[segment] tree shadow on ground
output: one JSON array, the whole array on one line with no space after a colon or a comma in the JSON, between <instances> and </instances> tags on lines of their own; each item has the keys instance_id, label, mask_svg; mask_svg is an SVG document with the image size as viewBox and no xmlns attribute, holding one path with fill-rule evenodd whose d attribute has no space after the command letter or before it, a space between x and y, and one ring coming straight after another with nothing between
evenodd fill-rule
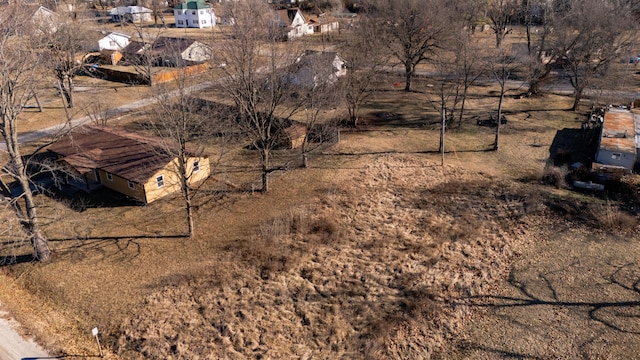
<instances>
[{"instance_id":1,"label":"tree shadow on ground","mask_svg":"<svg viewBox=\"0 0 640 360\"><path fill-rule=\"evenodd\" d=\"M54 258L69 255L74 255L79 250L84 250L95 251L103 254L105 258L112 258L117 256L126 255L127 259L134 258L141 254L142 248L139 240L178 239L189 238L188 234L169 234L167 235L146 235L124 236L109 236L87 237L83 238L77 237L48 239L50 243L68 243L68 246L57 246L54 252ZM0 256L0 268L9 266L22 264L26 263L37 262L32 254L23 254L21 255L12 255ZM115 249L113 252L107 249Z\"/></svg>"},{"instance_id":2,"label":"tree shadow on ground","mask_svg":"<svg viewBox=\"0 0 640 360\"><path fill-rule=\"evenodd\" d=\"M607 291L602 291L587 294L590 299L580 300L574 300L575 296L570 289L564 288L562 278L559 274L571 271L571 267L579 267L581 262L577 261L560 269L542 272L532 272L527 268L511 271L508 280L509 287L516 290L516 295L511 296L505 295L481 294L457 298L450 301L453 305L464 305L475 307L489 308L494 310L511 308L547 306L569 308L582 308L587 310L588 319L601 324L611 330L621 333L640 335L640 281L638 274L639 266L633 262L621 265L606 264L613 270L592 286L601 287L607 287ZM611 297L612 292L617 295Z\"/></svg>"}]
</instances>

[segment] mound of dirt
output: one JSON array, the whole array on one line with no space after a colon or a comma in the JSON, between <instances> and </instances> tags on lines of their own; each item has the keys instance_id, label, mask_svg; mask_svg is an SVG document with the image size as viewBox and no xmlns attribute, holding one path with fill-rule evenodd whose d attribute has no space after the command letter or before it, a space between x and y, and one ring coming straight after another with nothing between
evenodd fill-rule
<instances>
[{"instance_id":1,"label":"mound of dirt","mask_svg":"<svg viewBox=\"0 0 640 360\"><path fill-rule=\"evenodd\" d=\"M128 358L202 359L217 358L241 359L250 358L403 358L412 359L429 358L443 348L447 340L460 334L470 313L464 305L454 305L453 299L463 299L478 293L505 275L510 259L524 237L523 217L536 210L535 201L514 185L501 184L483 174L470 173L451 166L444 168L403 156L384 156L372 163L349 182L328 193L306 212L305 226L301 226L301 219L276 222L281 230L258 231L256 237L222 255L199 274L169 286L147 298L144 304L123 324L117 347L121 356Z\"/></svg>"}]
</instances>

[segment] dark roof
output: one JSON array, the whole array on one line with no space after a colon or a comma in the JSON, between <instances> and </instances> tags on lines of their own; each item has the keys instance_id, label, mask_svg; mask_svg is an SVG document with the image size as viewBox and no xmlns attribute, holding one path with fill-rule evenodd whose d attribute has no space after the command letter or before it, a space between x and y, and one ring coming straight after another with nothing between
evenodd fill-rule
<instances>
[{"instance_id":1,"label":"dark roof","mask_svg":"<svg viewBox=\"0 0 640 360\"><path fill-rule=\"evenodd\" d=\"M145 43L140 41L131 41L128 45L121 50L121 53L130 54L141 54L145 46Z\"/></svg>"},{"instance_id":2,"label":"dark roof","mask_svg":"<svg viewBox=\"0 0 640 360\"><path fill-rule=\"evenodd\" d=\"M76 129L60 140L50 146L48 150L63 157L61 160L73 167L79 174L84 174L95 169L100 169L134 182L143 183L174 159L174 156L169 154L161 144L161 139L131 132L121 129L104 127L100 128L89 126Z\"/></svg>"},{"instance_id":3,"label":"dark roof","mask_svg":"<svg viewBox=\"0 0 640 360\"><path fill-rule=\"evenodd\" d=\"M174 9L206 9L211 7L203 1L201 0L196 0L194 1L189 1L183 2L174 7Z\"/></svg>"},{"instance_id":4,"label":"dark roof","mask_svg":"<svg viewBox=\"0 0 640 360\"><path fill-rule=\"evenodd\" d=\"M159 37L153 44L152 48L153 52L162 53L182 53L197 41L193 39L183 38Z\"/></svg>"},{"instance_id":5,"label":"dark roof","mask_svg":"<svg viewBox=\"0 0 640 360\"><path fill-rule=\"evenodd\" d=\"M293 20L294 20L296 15L299 11L299 9L297 8L290 8L288 9L284 9L278 10L276 11L278 15L282 21L285 25L286 26L292 26Z\"/></svg>"},{"instance_id":6,"label":"dark roof","mask_svg":"<svg viewBox=\"0 0 640 360\"><path fill-rule=\"evenodd\" d=\"M304 54L297 58L295 63L288 68L288 72L289 76L296 76L301 77L303 82L311 83L315 77L327 78L333 74L338 70L334 65L334 61L338 55L336 52L325 51L305 50Z\"/></svg>"}]
</instances>

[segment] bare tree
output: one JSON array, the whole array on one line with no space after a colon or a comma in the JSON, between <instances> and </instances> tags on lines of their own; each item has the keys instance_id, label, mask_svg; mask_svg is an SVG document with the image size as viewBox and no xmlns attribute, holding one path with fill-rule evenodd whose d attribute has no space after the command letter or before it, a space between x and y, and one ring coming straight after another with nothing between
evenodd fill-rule
<instances>
[{"instance_id":1,"label":"bare tree","mask_svg":"<svg viewBox=\"0 0 640 360\"><path fill-rule=\"evenodd\" d=\"M72 19L67 19L59 24L55 30L42 37L43 44L41 45L48 47L50 55L49 59L55 72L58 88L66 106L71 109L75 106L74 95L74 81L82 68L83 64L83 56L90 51L91 47L88 31L84 22L76 21Z\"/></svg>"},{"instance_id":2,"label":"bare tree","mask_svg":"<svg viewBox=\"0 0 640 360\"><path fill-rule=\"evenodd\" d=\"M361 19L353 30L345 33L345 41L339 44L338 48L341 56L345 61L347 69L347 73L339 81L348 112L350 122L356 127L362 105L374 90L375 83L379 78L384 69L386 61L384 55L379 51L380 47L381 32L379 27L366 19Z\"/></svg>"},{"instance_id":3,"label":"bare tree","mask_svg":"<svg viewBox=\"0 0 640 360\"><path fill-rule=\"evenodd\" d=\"M513 62L512 58L504 48L499 48L489 59L488 67L492 73L500 88L497 112L497 118L493 119L495 122L495 138L493 146L493 150L496 151L499 149L499 144L500 132L504 116L502 107L505 95L507 91L507 81L517 68L518 64Z\"/></svg>"},{"instance_id":4,"label":"bare tree","mask_svg":"<svg viewBox=\"0 0 640 360\"><path fill-rule=\"evenodd\" d=\"M543 1L525 0L522 5L523 19L526 31L527 43L527 55L525 59L525 64L527 68L527 77L529 85L528 94L535 96L541 94L541 86L548 79L561 53L553 48L552 36L556 21L560 20L557 24L562 24L561 15L556 13L551 5L548 1Z\"/></svg>"},{"instance_id":5,"label":"bare tree","mask_svg":"<svg viewBox=\"0 0 640 360\"><path fill-rule=\"evenodd\" d=\"M460 85L459 90L456 94L456 100L454 103L453 113L450 114L452 119L457 110L458 123L458 128L462 125L467 97L469 89L478 79L484 72L483 61L483 50L477 40L471 32L462 30L463 31L453 32L454 36L450 43L452 55L455 60L454 64L453 73L457 78ZM460 105L459 112L455 106L459 103Z\"/></svg>"},{"instance_id":6,"label":"bare tree","mask_svg":"<svg viewBox=\"0 0 640 360\"><path fill-rule=\"evenodd\" d=\"M487 17L489 19L491 28L495 35L496 39L496 47L500 47L504 39L511 31L510 26L519 8L518 0L492 0L488 2Z\"/></svg>"},{"instance_id":7,"label":"bare tree","mask_svg":"<svg viewBox=\"0 0 640 360\"><path fill-rule=\"evenodd\" d=\"M405 67L405 91L411 91L411 81L419 64L429 59L433 51L442 45L450 29L450 19L452 14L445 0L408 0L404 1L388 0L372 0L371 15L378 20L378 24L385 34L385 44L392 55Z\"/></svg>"},{"instance_id":8,"label":"bare tree","mask_svg":"<svg viewBox=\"0 0 640 360\"><path fill-rule=\"evenodd\" d=\"M18 184L21 189L20 195L10 200L20 221L23 229L34 250L34 257L40 261L45 262L50 259L51 253L47 239L41 230L41 222L34 196L28 166L32 159L23 157L18 139L18 126L20 115L31 95L38 84L42 70L40 53L25 45L24 35L12 36L15 30L22 26L16 17L0 17L0 134L3 138L9 157L9 163L1 169L2 173Z\"/></svg>"},{"instance_id":9,"label":"bare tree","mask_svg":"<svg viewBox=\"0 0 640 360\"><path fill-rule=\"evenodd\" d=\"M574 90L574 100L572 109L576 109L584 92L591 84L594 78L605 76L613 59L618 58L620 50L628 47L633 35L631 30L636 26L628 8L621 8L621 2L614 0L586 0L572 2L571 7L563 21L563 26L557 30L556 39L556 49L562 54L559 58Z\"/></svg>"},{"instance_id":10,"label":"bare tree","mask_svg":"<svg viewBox=\"0 0 640 360\"><path fill-rule=\"evenodd\" d=\"M439 151L441 154L441 165L444 166L445 158L445 136L448 120L450 117L448 111L455 107L458 100L461 87L460 79L456 75L457 65L455 61L455 56L450 52L446 51L442 51L431 60L435 68L435 72L431 79L435 82L433 87L435 99L428 99L434 109L440 114L440 130Z\"/></svg>"},{"instance_id":11,"label":"bare tree","mask_svg":"<svg viewBox=\"0 0 640 360\"><path fill-rule=\"evenodd\" d=\"M457 17L459 22L462 24L463 28L472 34L474 34L479 21L484 18L486 11L487 1L481 0L452 0L449 5L454 17Z\"/></svg>"},{"instance_id":12,"label":"bare tree","mask_svg":"<svg viewBox=\"0 0 640 360\"><path fill-rule=\"evenodd\" d=\"M167 155L175 160L174 174L179 183L182 207L185 212L188 236L193 237L195 230L194 209L195 205L194 200L203 183L202 172L211 170L208 157L205 153L204 141L208 138L208 130L213 127L216 116L206 116L195 112L199 106L196 99L190 96L185 76L179 73L172 85L178 88L172 91L159 84L157 91L157 102L149 112L149 121L144 124L148 131L160 139L160 150L163 155Z\"/></svg>"},{"instance_id":13,"label":"bare tree","mask_svg":"<svg viewBox=\"0 0 640 360\"><path fill-rule=\"evenodd\" d=\"M272 10L263 1L251 0L245 2L229 2L226 9L228 17L234 19L233 24L225 29L228 40L213 50L213 60L225 76L221 84L225 92L233 101L239 112L239 122L253 138L253 146L258 150L260 157L262 192L269 190L269 174L278 168L271 168L271 151L275 147L283 125L300 107L300 102L292 102L290 84L287 80L286 71L289 65L293 64L299 52L289 49L282 51L280 47L283 31Z\"/></svg>"},{"instance_id":14,"label":"bare tree","mask_svg":"<svg viewBox=\"0 0 640 360\"><path fill-rule=\"evenodd\" d=\"M292 73L297 79L294 89L303 102L305 131L301 146L302 162L303 167L308 167L308 156L310 152L321 144L326 136L331 130L337 128L333 118L323 118L321 114L335 108L340 99L337 82L339 76L344 76L346 72L344 61L336 52L316 52L308 51L299 58L293 66Z\"/></svg>"}]
</instances>

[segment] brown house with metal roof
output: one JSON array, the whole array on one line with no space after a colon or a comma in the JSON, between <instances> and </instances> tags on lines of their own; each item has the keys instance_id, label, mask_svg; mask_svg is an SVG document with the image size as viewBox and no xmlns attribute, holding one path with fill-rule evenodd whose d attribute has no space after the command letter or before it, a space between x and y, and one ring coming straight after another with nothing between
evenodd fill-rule
<instances>
[{"instance_id":1,"label":"brown house with metal roof","mask_svg":"<svg viewBox=\"0 0 640 360\"><path fill-rule=\"evenodd\" d=\"M111 189L143 203L149 203L180 190L180 183L177 168L177 157L170 152L160 139L115 128L104 127L100 128L88 126L76 129L66 136L49 147L48 151L57 155L57 161L76 177L68 183L88 192L101 186ZM210 173L209 157L192 155L188 160L187 167L189 183L195 184L206 179Z\"/></svg>"},{"instance_id":2,"label":"brown house with metal roof","mask_svg":"<svg viewBox=\"0 0 640 360\"><path fill-rule=\"evenodd\" d=\"M635 130L634 113L626 109L616 108L610 108L605 112L600 140L593 168L606 170L609 169L613 170L617 169L627 172L632 172L636 159L636 151Z\"/></svg>"}]
</instances>

